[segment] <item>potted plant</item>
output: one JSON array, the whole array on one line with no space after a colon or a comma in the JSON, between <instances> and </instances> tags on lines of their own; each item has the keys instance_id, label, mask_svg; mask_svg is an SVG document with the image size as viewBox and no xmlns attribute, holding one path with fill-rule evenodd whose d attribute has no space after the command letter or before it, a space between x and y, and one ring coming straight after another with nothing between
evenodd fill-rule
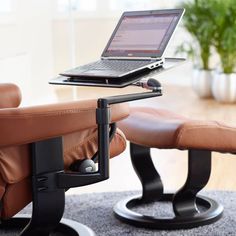
<instances>
[{"instance_id":1,"label":"potted plant","mask_svg":"<svg viewBox=\"0 0 236 236\"><path fill-rule=\"evenodd\" d=\"M212 1L198 0L192 0L194 1L189 1L182 4L181 7L185 8L185 14L183 20L183 24L187 31L192 35L194 39L197 43L197 48L192 48L192 46L188 47L187 53L192 57L199 57L198 64L199 65L195 65L193 77L193 88L199 96L199 97L204 98L211 97L212 95L211 89L212 77L212 71L209 65L209 61L211 54L211 50L213 29L213 22L211 17L212 5Z\"/></svg>"},{"instance_id":2,"label":"potted plant","mask_svg":"<svg viewBox=\"0 0 236 236\"><path fill-rule=\"evenodd\" d=\"M221 66L220 70L216 71L212 85L212 89L213 95L215 99L221 102L236 102L236 75L235 71L236 63L236 7L235 0L214 0L214 10L215 14L214 21L214 32L213 37L214 41L214 45L218 53L220 58Z\"/></svg>"}]
</instances>

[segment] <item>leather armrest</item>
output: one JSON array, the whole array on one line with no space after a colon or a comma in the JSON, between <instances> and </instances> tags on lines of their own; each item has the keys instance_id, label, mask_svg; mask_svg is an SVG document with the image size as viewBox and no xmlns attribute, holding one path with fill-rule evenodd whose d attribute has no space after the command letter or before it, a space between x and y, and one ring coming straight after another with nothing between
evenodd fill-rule
<instances>
[{"instance_id":1,"label":"leather armrest","mask_svg":"<svg viewBox=\"0 0 236 236\"><path fill-rule=\"evenodd\" d=\"M86 100L84 101L79 101L46 105L18 108L0 109L0 146L20 145L37 141L62 135L89 128L96 127L96 114L97 100ZM124 118L129 115L129 109L128 104L117 104L112 106L111 107L111 119L113 123Z\"/></svg>"},{"instance_id":2,"label":"leather armrest","mask_svg":"<svg viewBox=\"0 0 236 236\"><path fill-rule=\"evenodd\" d=\"M0 84L0 109L2 108L6 108L17 107L20 105L21 99L21 93L19 88L14 84L6 83L2 83L4 84Z\"/></svg>"}]
</instances>

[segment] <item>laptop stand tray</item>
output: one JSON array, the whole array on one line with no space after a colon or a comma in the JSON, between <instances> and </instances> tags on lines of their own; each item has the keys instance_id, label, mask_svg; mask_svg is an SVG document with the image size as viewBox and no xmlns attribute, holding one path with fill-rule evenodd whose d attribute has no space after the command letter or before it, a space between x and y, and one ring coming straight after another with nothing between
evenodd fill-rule
<instances>
[{"instance_id":1,"label":"laptop stand tray","mask_svg":"<svg viewBox=\"0 0 236 236\"><path fill-rule=\"evenodd\" d=\"M91 78L80 77L78 78L72 78L64 76L59 76L49 81L50 84L59 85L65 85L84 86L105 87L118 88L122 88L133 84L139 80L156 76L163 72L171 69L185 62L185 59L181 58L165 58L165 62L163 66L153 70L143 73L136 75L131 76L124 78L111 79L101 78L95 78L97 77Z\"/></svg>"}]
</instances>

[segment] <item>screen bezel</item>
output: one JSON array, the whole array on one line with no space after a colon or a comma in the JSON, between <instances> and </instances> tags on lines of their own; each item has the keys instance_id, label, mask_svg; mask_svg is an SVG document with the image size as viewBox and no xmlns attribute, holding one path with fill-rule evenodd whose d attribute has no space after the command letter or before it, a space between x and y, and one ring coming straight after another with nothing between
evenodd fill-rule
<instances>
[{"instance_id":1,"label":"screen bezel","mask_svg":"<svg viewBox=\"0 0 236 236\"><path fill-rule=\"evenodd\" d=\"M158 58L162 57L165 50L177 26L180 20L183 15L185 10L183 9L166 9L164 10L156 10L140 11L136 11L124 12L121 17L118 23L109 40L102 54L102 58L106 57L117 58L134 58L138 57L145 58ZM121 55L115 56L108 53L107 54L107 50L109 47L124 17L128 16L132 16L151 15L155 15L160 14L160 15L165 14L178 14L178 20L176 21L172 31L170 35L167 39L162 50L158 53L157 52L153 53L140 53L138 52L134 53L133 52L131 56L128 52L124 55Z\"/></svg>"}]
</instances>

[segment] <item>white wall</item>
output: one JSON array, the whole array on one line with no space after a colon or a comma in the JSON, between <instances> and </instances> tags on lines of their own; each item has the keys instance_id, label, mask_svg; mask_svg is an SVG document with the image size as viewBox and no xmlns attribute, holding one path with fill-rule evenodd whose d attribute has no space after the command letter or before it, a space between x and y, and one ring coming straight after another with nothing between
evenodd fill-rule
<instances>
[{"instance_id":1,"label":"white wall","mask_svg":"<svg viewBox=\"0 0 236 236\"><path fill-rule=\"evenodd\" d=\"M22 52L22 53L11 55L9 55L0 59L0 72L1 74L0 79L1 77L0 82L9 82L17 84L21 89L23 97L24 102L30 99L31 92L31 81L30 79L31 75L30 66L31 64L29 55L26 53Z\"/></svg>"},{"instance_id":2,"label":"white wall","mask_svg":"<svg viewBox=\"0 0 236 236\"><path fill-rule=\"evenodd\" d=\"M112 31L116 23L116 19L108 18L109 19L101 18L100 19L94 18L90 18L86 19L82 18L80 19L75 19L75 47L76 63L79 65L91 61L95 60L99 58L106 43L109 38ZM55 59L55 70L58 72L69 67L70 65L70 38L68 34L68 24L69 24L67 19L63 19L59 20L53 20L53 44Z\"/></svg>"},{"instance_id":3,"label":"white wall","mask_svg":"<svg viewBox=\"0 0 236 236\"><path fill-rule=\"evenodd\" d=\"M48 90L48 86L47 81L53 74L52 34L52 25L51 2L46 0L19 0L15 2L13 15L9 22L0 23L0 75L0 82L13 82L19 85L23 91L24 99L24 103L29 103L28 99L33 96L37 98L45 95Z\"/></svg>"}]
</instances>

